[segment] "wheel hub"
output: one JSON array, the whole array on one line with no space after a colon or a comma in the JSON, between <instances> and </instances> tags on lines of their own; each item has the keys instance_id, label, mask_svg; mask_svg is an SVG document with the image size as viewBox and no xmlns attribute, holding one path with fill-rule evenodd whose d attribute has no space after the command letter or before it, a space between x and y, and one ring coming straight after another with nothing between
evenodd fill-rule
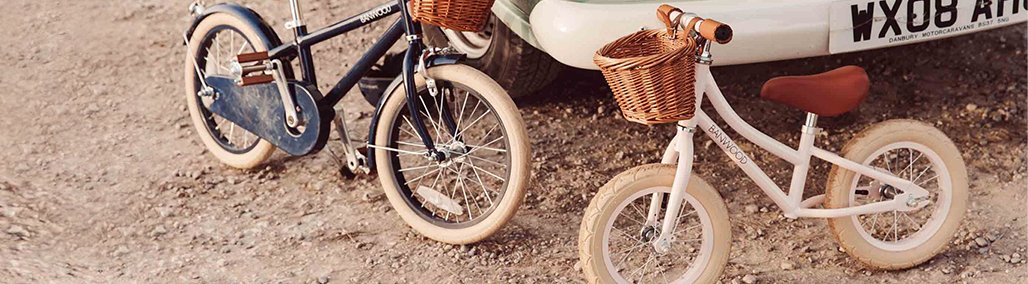
<instances>
[{"instance_id":1,"label":"wheel hub","mask_svg":"<svg viewBox=\"0 0 1028 284\"><path fill-rule=\"evenodd\" d=\"M442 160L438 162L440 167L448 167L455 162L462 163L466 160L466 156L468 152L467 147L461 142L457 141L452 143L444 144L439 146L438 150L443 156Z\"/></svg>"},{"instance_id":2,"label":"wheel hub","mask_svg":"<svg viewBox=\"0 0 1028 284\"><path fill-rule=\"evenodd\" d=\"M646 243L653 241L653 240L657 235L657 229L652 226L646 226L641 230L640 235L640 241Z\"/></svg>"},{"instance_id":3,"label":"wheel hub","mask_svg":"<svg viewBox=\"0 0 1028 284\"><path fill-rule=\"evenodd\" d=\"M229 71L233 78L234 78L238 79L242 77L243 73L243 69L241 65L238 61L233 60L233 61L229 63Z\"/></svg>"},{"instance_id":4,"label":"wheel hub","mask_svg":"<svg viewBox=\"0 0 1028 284\"><path fill-rule=\"evenodd\" d=\"M898 189L890 185L886 185L879 186L879 193L884 197L888 199L894 199L896 195L900 193Z\"/></svg>"}]
</instances>

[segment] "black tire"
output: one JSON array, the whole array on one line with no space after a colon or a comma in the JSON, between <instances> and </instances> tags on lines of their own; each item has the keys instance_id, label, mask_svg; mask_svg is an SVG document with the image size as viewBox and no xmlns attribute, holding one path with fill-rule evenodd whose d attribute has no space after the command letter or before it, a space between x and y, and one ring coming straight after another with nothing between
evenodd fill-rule
<instances>
[{"instance_id":1,"label":"black tire","mask_svg":"<svg viewBox=\"0 0 1028 284\"><path fill-rule=\"evenodd\" d=\"M514 98L525 97L533 94L553 81L564 66L544 52L537 49L516 34L505 24L493 15L490 20L492 24L486 26L486 33L491 33L492 39L486 52L480 58L470 58L464 63L482 71L492 78ZM437 26L423 24L426 41L429 46L442 47L450 45L443 31Z\"/></svg>"}]
</instances>

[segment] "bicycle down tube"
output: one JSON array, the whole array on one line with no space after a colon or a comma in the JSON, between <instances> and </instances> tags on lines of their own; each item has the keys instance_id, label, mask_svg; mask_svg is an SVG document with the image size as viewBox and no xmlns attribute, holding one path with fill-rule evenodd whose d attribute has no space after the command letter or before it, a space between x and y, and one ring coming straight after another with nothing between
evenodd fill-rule
<instances>
[{"instance_id":1,"label":"bicycle down tube","mask_svg":"<svg viewBox=\"0 0 1028 284\"><path fill-rule=\"evenodd\" d=\"M415 130L429 152L435 153L434 143L421 116L416 110L417 92L413 83L416 62L424 48L422 43L420 26L416 24L409 17L409 12L404 0L399 0L377 6L366 11L310 33L302 21L297 0L290 0L293 20L289 25L296 37L295 41L271 49L268 53L270 58L287 59L293 56L298 56L303 74L303 81L316 87L317 79L314 69L313 57L310 52L311 46L362 27L399 12L402 16L394 22L372 46L325 95L318 103L319 108L333 108L349 92L380 58L386 54L392 45L405 35L408 43L404 58L402 78L404 82L408 105Z\"/></svg>"}]
</instances>

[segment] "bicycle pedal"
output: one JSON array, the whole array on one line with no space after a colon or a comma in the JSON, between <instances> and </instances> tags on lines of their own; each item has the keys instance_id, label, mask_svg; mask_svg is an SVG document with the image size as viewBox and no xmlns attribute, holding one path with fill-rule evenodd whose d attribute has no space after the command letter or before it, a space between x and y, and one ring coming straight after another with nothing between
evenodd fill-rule
<instances>
[{"instance_id":1,"label":"bicycle pedal","mask_svg":"<svg viewBox=\"0 0 1028 284\"><path fill-rule=\"evenodd\" d=\"M247 86L251 85L269 83L275 81L274 76L270 75L259 75L255 76L247 76L241 77L240 86Z\"/></svg>"},{"instance_id":2,"label":"bicycle pedal","mask_svg":"<svg viewBox=\"0 0 1028 284\"><path fill-rule=\"evenodd\" d=\"M263 52L245 53L237 55L237 63L247 63L268 60L269 56L268 52L264 51Z\"/></svg>"}]
</instances>

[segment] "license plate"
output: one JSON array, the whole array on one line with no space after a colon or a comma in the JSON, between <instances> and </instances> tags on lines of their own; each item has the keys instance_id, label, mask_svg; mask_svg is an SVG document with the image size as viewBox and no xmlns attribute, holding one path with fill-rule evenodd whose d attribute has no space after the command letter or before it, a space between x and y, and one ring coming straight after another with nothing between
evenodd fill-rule
<instances>
[{"instance_id":1,"label":"license plate","mask_svg":"<svg viewBox=\"0 0 1028 284\"><path fill-rule=\"evenodd\" d=\"M830 29L829 48L830 54L878 48L924 41L947 37L1014 24L1028 20L1028 0L845 0L833 2L830 7Z\"/></svg>"}]
</instances>

